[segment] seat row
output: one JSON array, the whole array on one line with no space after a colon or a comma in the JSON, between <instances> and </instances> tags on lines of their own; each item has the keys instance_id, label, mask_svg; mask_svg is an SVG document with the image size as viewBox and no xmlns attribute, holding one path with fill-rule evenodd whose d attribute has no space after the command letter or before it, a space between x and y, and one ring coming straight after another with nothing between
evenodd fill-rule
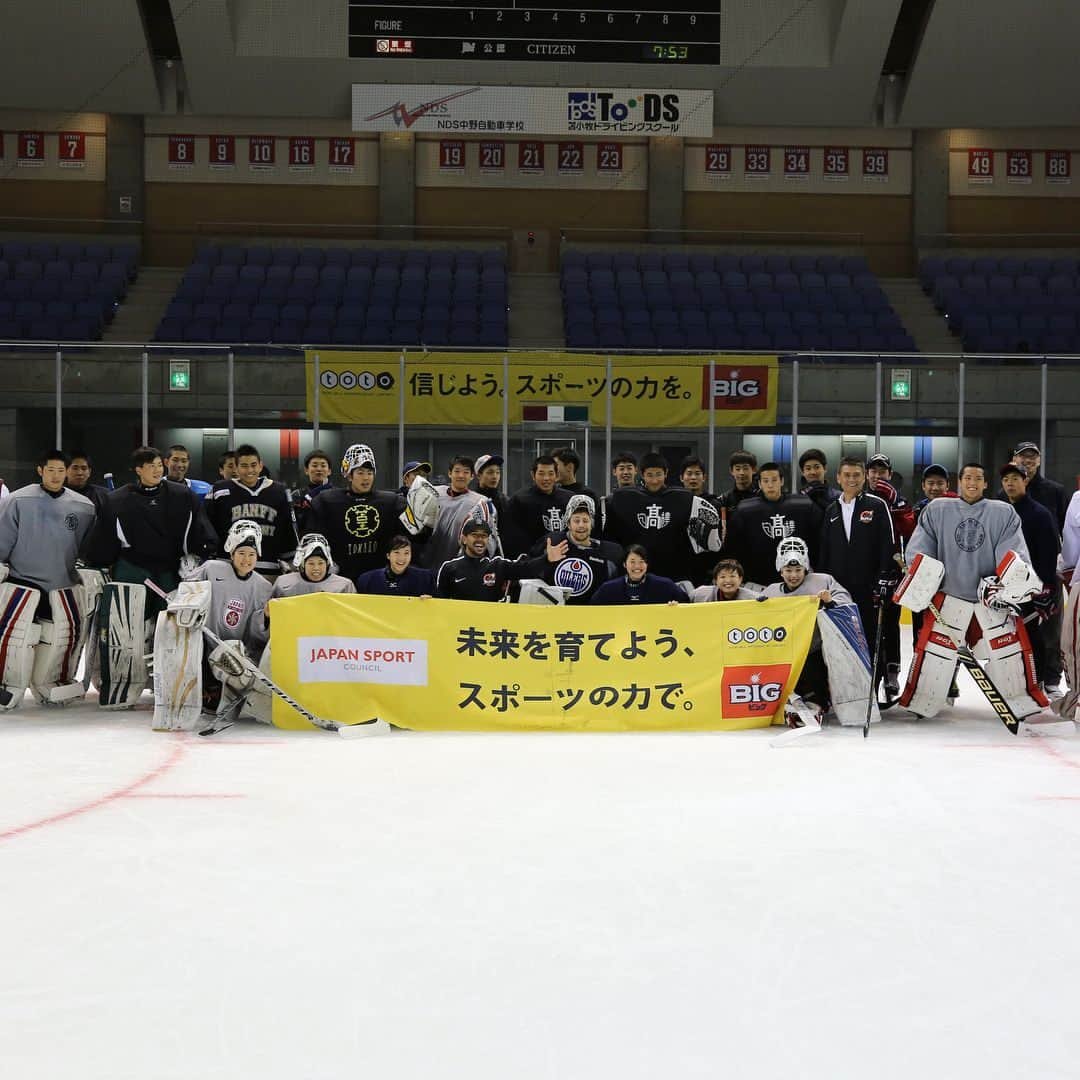
<instances>
[{"instance_id":1,"label":"seat row","mask_svg":"<svg viewBox=\"0 0 1080 1080\"><path fill-rule=\"evenodd\" d=\"M458 268L473 266L505 266L505 251L498 249L475 250L471 249L388 249L329 247L291 247L208 245L197 250L194 263L215 266L306 266L319 268L325 266L396 266L409 265Z\"/></svg>"},{"instance_id":2,"label":"seat row","mask_svg":"<svg viewBox=\"0 0 1080 1080\"><path fill-rule=\"evenodd\" d=\"M924 289L930 292L938 279L947 276L959 278L972 274L988 278L995 275L1017 277L1028 275L1043 279L1056 275L1076 276L1080 271L1080 259L1076 256L1044 257L1023 257L1017 256L995 257L955 257L924 257L919 264L919 277Z\"/></svg>"},{"instance_id":3,"label":"seat row","mask_svg":"<svg viewBox=\"0 0 1080 1080\"><path fill-rule=\"evenodd\" d=\"M73 264L82 261L102 263L114 261L133 266L138 264L138 246L130 243L112 244L100 242L46 242L5 241L0 247L0 259L13 263L26 260L43 264L56 260L62 260Z\"/></svg>"},{"instance_id":4,"label":"seat row","mask_svg":"<svg viewBox=\"0 0 1080 1080\"><path fill-rule=\"evenodd\" d=\"M597 327L575 324L567 328L567 347L574 349L595 348L661 350L743 350L780 353L797 351L884 352L915 352L915 342L904 332L835 330L831 332L812 330L805 331L723 328L666 326L658 328L609 326Z\"/></svg>"},{"instance_id":5,"label":"seat row","mask_svg":"<svg viewBox=\"0 0 1080 1080\"><path fill-rule=\"evenodd\" d=\"M579 268L564 269L561 280L563 291L568 292L583 287L592 288L606 286L674 287L681 286L698 287L715 286L756 290L762 289L786 292L813 289L879 289L877 279L871 274L850 275L845 273L822 274L816 271L771 273L764 271L747 274L740 271L697 271L683 270L661 271L614 270L586 270Z\"/></svg>"},{"instance_id":6,"label":"seat row","mask_svg":"<svg viewBox=\"0 0 1080 1080\"><path fill-rule=\"evenodd\" d=\"M715 272L740 271L746 274L758 272L787 273L817 272L822 274L843 273L850 275L866 274L870 272L866 259L861 256L760 254L754 253L741 254L677 253L590 252L575 250L563 252L561 263L563 269L572 268L655 271L660 270L689 270L693 272Z\"/></svg>"},{"instance_id":7,"label":"seat row","mask_svg":"<svg viewBox=\"0 0 1080 1080\"><path fill-rule=\"evenodd\" d=\"M165 319L156 334L156 341L196 344L259 345L315 345L411 347L416 346L442 346L461 347L478 346L505 347L507 343L505 324L435 322L431 323L320 323L253 321L215 324L208 320L196 320L183 324L179 320Z\"/></svg>"}]
</instances>

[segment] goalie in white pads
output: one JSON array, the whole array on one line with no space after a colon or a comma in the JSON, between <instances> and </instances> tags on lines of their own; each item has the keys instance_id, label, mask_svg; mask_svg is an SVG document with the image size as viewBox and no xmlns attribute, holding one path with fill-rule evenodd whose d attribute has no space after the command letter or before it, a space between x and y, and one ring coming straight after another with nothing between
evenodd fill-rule
<instances>
[{"instance_id":1,"label":"goalie in white pads","mask_svg":"<svg viewBox=\"0 0 1080 1080\"><path fill-rule=\"evenodd\" d=\"M858 611L849 592L831 575L811 571L807 544L796 535L783 539L778 543L775 564L783 580L766 586L763 596L769 598L796 595L817 596L821 606L807 658L793 693L786 707L789 724L812 726L820 723L820 717L831 705L842 725L863 725L870 692L870 651L862 631ZM875 707L871 720L880 719Z\"/></svg>"},{"instance_id":2,"label":"goalie in white pads","mask_svg":"<svg viewBox=\"0 0 1080 1080\"><path fill-rule=\"evenodd\" d=\"M352 581L331 571L334 569L330 546L325 536L317 533L305 533L298 544L293 561L296 571L280 576L274 583L271 599L282 597L304 595L318 592L355 593L356 589Z\"/></svg>"},{"instance_id":3,"label":"goalie in white pads","mask_svg":"<svg viewBox=\"0 0 1080 1080\"><path fill-rule=\"evenodd\" d=\"M64 488L69 458L58 449L43 454L36 468L41 482L17 489L0 505L0 709L11 710L20 704L29 686L42 704L61 704L83 695L83 685L76 680L77 668L101 588L101 575L93 571L75 571L76 555L94 520L93 502Z\"/></svg>"},{"instance_id":4,"label":"goalie in white pads","mask_svg":"<svg viewBox=\"0 0 1080 1080\"><path fill-rule=\"evenodd\" d=\"M1032 647L1023 620L1016 618L1021 604L1043 589L1032 568L1018 515L1009 504L985 498L985 474L981 464L964 464L959 476L959 499L934 499L923 510L907 550L908 572L893 594L895 602L914 611L926 611L900 704L920 716L933 717L945 704L959 659L957 642L966 644L1014 715L1020 718L1042 711L1049 703L1037 683Z\"/></svg>"},{"instance_id":5,"label":"goalie in white pads","mask_svg":"<svg viewBox=\"0 0 1080 1080\"><path fill-rule=\"evenodd\" d=\"M155 690L155 729L195 728L201 711L225 713L250 689L237 653L259 657L267 640L265 609L273 590L269 582L254 570L261 550L262 532L256 521L240 520L231 526L223 547L229 560L213 559L192 570L170 601L167 610L159 615L154 650ZM203 659L203 628L224 640Z\"/></svg>"}]
</instances>

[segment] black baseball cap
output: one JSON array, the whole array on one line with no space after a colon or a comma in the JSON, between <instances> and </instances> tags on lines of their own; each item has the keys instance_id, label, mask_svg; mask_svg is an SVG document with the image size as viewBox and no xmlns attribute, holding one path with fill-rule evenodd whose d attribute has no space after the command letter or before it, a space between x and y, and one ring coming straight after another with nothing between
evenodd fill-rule
<instances>
[{"instance_id":1,"label":"black baseball cap","mask_svg":"<svg viewBox=\"0 0 1080 1080\"><path fill-rule=\"evenodd\" d=\"M876 453L869 458L866 463L867 468L874 466L882 466L892 471L891 459L886 455L882 453Z\"/></svg>"},{"instance_id":2,"label":"black baseball cap","mask_svg":"<svg viewBox=\"0 0 1080 1080\"><path fill-rule=\"evenodd\" d=\"M432 467L430 463L425 461L411 461L406 462L402 474L403 477L409 473L415 471L419 471L426 475L430 475L432 471Z\"/></svg>"},{"instance_id":3,"label":"black baseball cap","mask_svg":"<svg viewBox=\"0 0 1080 1080\"><path fill-rule=\"evenodd\" d=\"M477 532L483 532L490 535L492 531L488 522L483 520L469 519L462 528L462 536Z\"/></svg>"},{"instance_id":4,"label":"black baseball cap","mask_svg":"<svg viewBox=\"0 0 1080 1080\"><path fill-rule=\"evenodd\" d=\"M1041 457L1041 451L1039 447L1036 443L1029 441L1025 441L1018 444L1013 451L1014 456L1026 453L1033 453Z\"/></svg>"},{"instance_id":5,"label":"black baseball cap","mask_svg":"<svg viewBox=\"0 0 1080 1080\"><path fill-rule=\"evenodd\" d=\"M933 476L938 476L948 480L948 471L944 466L935 463L926 467L921 474L924 480Z\"/></svg>"},{"instance_id":6,"label":"black baseball cap","mask_svg":"<svg viewBox=\"0 0 1080 1080\"><path fill-rule=\"evenodd\" d=\"M999 475L1003 478L1008 474L1015 473L1027 480L1027 471L1025 467L1014 462L1010 461L1005 463L999 470Z\"/></svg>"}]
</instances>

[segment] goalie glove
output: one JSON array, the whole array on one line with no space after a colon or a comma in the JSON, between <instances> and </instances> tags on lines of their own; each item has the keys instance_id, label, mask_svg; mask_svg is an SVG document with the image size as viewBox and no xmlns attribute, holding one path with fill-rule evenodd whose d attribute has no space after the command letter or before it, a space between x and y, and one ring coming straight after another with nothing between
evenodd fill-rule
<instances>
[{"instance_id":1,"label":"goalie glove","mask_svg":"<svg viewBox=\"0 0 1080 1080\"><path fill-rule=\"evenodd\" d=\"M203 563L203 559L197 555L191 554L186 554L181 557L178 572L179 578L183 581L190 581L196 579L198 570Z\"/></svg>"},{"instance_id":2,"label":"goalie glove","mask_svg":"<svg viewBox=\"0 0 1080 1080\"><path fill-rule=\"evenodd\" d=\"M1018 616L1020 611L1019 604L1009 599L996 574L982 579L978 591L979 600L986 606L992 610L1001 611L1006 611Z\"/></svg>"},{"instance_id":3,"label":"goalie glove","mask_svg":"<svg viewBox=\"0 0 1080 1080\"><path fill-rule=\"evenodd\" d=\"M418 475L413 480L406 497L406 506L399 519L411 535L416 536L425 530L434 528L438 517L438 494L434 486L423 477Z\"/></svg>"},{"instance_id":4,"label":"goalie glove","mask_svg":"<svg viewBox=\"0 0 1080 1080\"><path fill-rule=\"evenodd\" d=\"M1033 597L1031 601L1040 624L1049 620L1057 610L1055 590L1045 589Z\"/></svg>"},{"instance_id":5,"label":"goalie glove","mask_svg":"<svg viewBox=\"0 0 1080 1080\"><path fill-rule=\"evenodd\" d=\"M687 528L687 534L695 554L702 554L706 552L718 552L721 546L720 525L720 515L716 508L708 501L698 496L693 496L691 513Z\"/></svg>"}]
</instances>

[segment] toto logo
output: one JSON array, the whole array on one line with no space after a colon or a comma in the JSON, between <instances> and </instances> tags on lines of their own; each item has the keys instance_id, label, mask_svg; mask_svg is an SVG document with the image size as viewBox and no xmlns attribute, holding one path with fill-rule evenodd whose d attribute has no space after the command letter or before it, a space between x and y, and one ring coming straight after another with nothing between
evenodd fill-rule
<instances>
[{"instance_id":1,"label":"toto logo","mask_svg":"<svg viewBox=\"0 0 1080 1080\"><path fill-rule=\"evenodd\" d=\"M784 626L777 627L747 628L733 628L728 632L727 639L730 645L749 644L765 644L773 642L782 642L786 639L788 632Z\"/></svg>"},{"instance_id":2,"label":"toto logo","mask_svg":"<svg viewBox=\"0 0 1080 1080\"><path fill-rule=\"evenodd\" d=\"M320 384L323 389L350 391L356 390L369 391L376 389L391 390L396 382L393 375L390 371L375 373L365 370L357 371L347 369L338 371L331 369L320 372Z\"/></svg>"}]
</instances>

